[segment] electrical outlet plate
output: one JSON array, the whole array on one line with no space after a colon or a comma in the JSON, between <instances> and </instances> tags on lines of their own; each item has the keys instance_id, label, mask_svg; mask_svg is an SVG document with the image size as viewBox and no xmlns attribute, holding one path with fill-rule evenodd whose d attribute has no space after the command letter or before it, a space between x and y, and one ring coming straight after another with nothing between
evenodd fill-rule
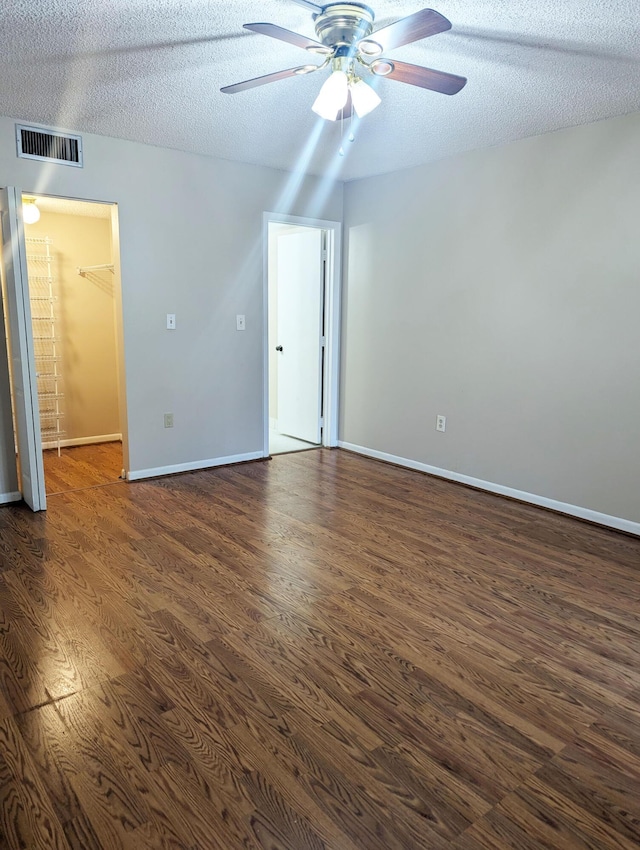
<instances>
[{"instance_id":1,"label":"electrical outlet plate","mask_svg":"<svg viewBox=\"0 0 640 850\"><path fill-rule=\"evenodd\" d=\"M165 413L164 416L164 427L167 428L173 428L174 426L174 417L173 413Z\"/></svg>"},{"instance_id":2,"label":"electrical outlet plate","mask_svg":"<svg viewBox=\"0 0 640 850\"><path fill-rule=\"evenodd\" d=\"M436 420L436 430L440 432L446 432L446 416L442 415L437 415Z\"/></svg>"}]
</instances>

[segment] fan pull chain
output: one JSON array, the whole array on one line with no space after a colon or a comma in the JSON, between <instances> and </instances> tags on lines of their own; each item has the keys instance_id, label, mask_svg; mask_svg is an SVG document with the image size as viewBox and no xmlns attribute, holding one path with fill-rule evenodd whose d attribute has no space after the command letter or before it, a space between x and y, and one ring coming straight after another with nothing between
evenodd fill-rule
<instances>
[{"instance_id":1,"label":"fan pull chain","mask_svg":"<svg viewBox=\"0 0 640 850\"><path fill-rule=\"evenodd\" d=\"M345 152L343 146L343 140L344 118L344 105L341 109L340 125L341 131L340 147L338 152L340 156L344 156Z\"/></svg>"}]
</instances>

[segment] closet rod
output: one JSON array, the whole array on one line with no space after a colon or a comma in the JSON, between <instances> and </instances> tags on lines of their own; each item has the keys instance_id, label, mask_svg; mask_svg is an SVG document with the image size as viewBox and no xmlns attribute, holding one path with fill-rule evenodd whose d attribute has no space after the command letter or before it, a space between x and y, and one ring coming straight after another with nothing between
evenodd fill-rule
<instances>
[{"instance_id":1,"label":"closet rod","mask_svg":"<svg viewBox=\"0 0 640 850\"><path fill-rule=\"evenodd\" d=\"M85 277L86 273L97 271L108 270L114 273L114 264L101 264L97 265L82 267L77 267L77 273Z\"/></svg>"}]
</instances>

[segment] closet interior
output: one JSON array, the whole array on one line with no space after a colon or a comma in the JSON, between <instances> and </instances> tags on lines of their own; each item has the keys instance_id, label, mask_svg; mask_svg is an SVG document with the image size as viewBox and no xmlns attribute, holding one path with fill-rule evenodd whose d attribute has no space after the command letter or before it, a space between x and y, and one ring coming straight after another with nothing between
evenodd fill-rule
<instances>
[{"instance_id":1,"label":"closet interior","mask_svg":"<svg viewBox=\"0 0 640 850\"><path fill-rule=\"evenodd\" d=\"M117 481L122 471L122 431L119 398L119 378L120 360L117 310L120 302L116 291L112 218L112 205L36 196L23 197L23 205L37 207L35 215L26 216L25 231L30 301L46 491L51 494Z\"/></svg>"}]
</instances>

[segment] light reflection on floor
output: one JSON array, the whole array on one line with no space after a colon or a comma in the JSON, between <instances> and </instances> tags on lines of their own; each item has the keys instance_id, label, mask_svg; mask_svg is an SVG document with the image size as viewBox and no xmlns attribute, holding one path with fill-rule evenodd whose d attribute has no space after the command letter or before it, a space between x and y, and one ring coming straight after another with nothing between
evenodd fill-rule
<instances>
[{"instance_id":1,"label":"light reflection on floor","mask_svg":"<svg viewBox=\"0 0 640 850\"><path fill-rule=\"evenodd\" d=\"M318 447L317 445L282 434L270 428L269 435L269 450L271 455L305 450Z\"/></svg>"}]
</instances>

